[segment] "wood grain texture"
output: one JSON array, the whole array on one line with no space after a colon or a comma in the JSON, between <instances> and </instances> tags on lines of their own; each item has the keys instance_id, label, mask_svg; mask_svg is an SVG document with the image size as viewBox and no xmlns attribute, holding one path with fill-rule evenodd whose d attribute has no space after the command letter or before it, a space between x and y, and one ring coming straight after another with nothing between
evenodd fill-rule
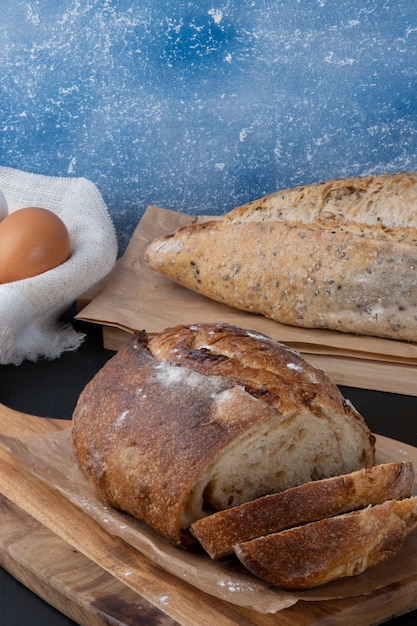
<instances>
[{"instance_id":1,"label":"wood grain texture","mask_svg":"<svg viewBox=\"0 0 417 626\"><path fill-rule=\"evenodd\" d=\"M110 536L86 515L68 502L59 494L19 467L5 448L0 444L0 564L13 575L49 603L78 623L93 626L105 624L130 625L138 622L152 626L211 626L215 623L219 626L312 626L327 624L343 624L354 618L357 626L377 624L417 608L417 577L411 577L366 596L323 602L301 602L276 614L260 614L248 608L240 608L205 594L160 569L121 540ZM11 436L49 432L70 427L70 421L54 420L26 415L0 405L0 433ZM390 451L391 439L378 438L380 449ZM414 448L404 444L404 453L415 452Z\"/></svg>"},{"instance_id":2,"label":"wood grain texture","mask_svg":"<svg viewBox=\"0 0 417 626\"><path fill-rule=\"evenodd\" d=\"M109 623L110 619L118 623L129 625L137 623L138 618L149 623L152 617L162 626L171 626L177 623L151 604L142 599L134 592L116 579L5 497L0 494L0 518L1 522L0 551L1 565L29 588L76 622L99 626Z\"/></svg>"}]
</instances>

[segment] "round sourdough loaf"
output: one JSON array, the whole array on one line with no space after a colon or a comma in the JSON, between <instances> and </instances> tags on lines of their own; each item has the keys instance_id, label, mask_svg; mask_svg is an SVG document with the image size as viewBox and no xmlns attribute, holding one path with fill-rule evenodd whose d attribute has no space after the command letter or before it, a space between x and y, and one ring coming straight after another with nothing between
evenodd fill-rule
<instances>
[{"instance_id":1,"label":"round sourdough loaf","mask_svg":"<svg viewBox=\"0 0 417 626\"><path fill-rule=\"evenodd\" d=\"M168 329L150 339L145 332L137 333L100 370L81 393L73 415L73 445L78 462L99 494L112 506L126 511L145 522L175 544L189 546L189 525L211 512L220 510L313 480L350 472L375 464L375 440L359 413L345 400L326 374L308 363L298 353L263 335L223 324L198 324Z\"/></svg>"}]
</instances>

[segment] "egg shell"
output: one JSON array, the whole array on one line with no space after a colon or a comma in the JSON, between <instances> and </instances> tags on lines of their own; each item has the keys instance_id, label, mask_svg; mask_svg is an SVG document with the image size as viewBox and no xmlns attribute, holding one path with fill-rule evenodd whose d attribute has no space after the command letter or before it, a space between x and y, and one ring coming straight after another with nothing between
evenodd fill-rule
<instances>
[{"instance_id":1,"label":"egg shell","mask_svg":"<svg viewBox=\"0 0 417 626\"><path fill-rule=\"evenodd\" d=\"M38 275L63 263L69 258L71 253L69 232L65 224L60 217L48 209L37 207L25 207L11 213L0 222L0 283L7 283L20 280Z\"/></svg>"}]
</instances>

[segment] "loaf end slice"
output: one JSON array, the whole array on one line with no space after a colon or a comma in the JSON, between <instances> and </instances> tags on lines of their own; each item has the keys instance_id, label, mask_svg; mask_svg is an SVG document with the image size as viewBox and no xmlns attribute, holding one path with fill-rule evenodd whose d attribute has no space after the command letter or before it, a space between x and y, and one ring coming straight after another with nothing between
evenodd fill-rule
<instances>
[{"instance_id":1,"label":"loaf end slice","mask_svg":"<svg viewBox=\"0 0 417 626\"><path fill-rule=\"evenodd\" d=\"M365 509L318 521L291 529L261 537L235 546L235 552L238 558L247 569L260 578L279 587L287 589L300 589L313 588L337 579L356 575L393 557L399 550L408 534L417 526L417 497L412 497L400 501L392 500Z\"/></svg>"}]
</instances>

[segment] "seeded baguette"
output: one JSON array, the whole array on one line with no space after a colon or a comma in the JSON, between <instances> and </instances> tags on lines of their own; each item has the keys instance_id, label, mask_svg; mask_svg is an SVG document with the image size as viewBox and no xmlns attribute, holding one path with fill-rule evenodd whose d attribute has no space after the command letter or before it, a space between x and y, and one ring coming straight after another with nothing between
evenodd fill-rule
<instances>
[{"instance_id":1,"label":"seeded baguette","mask_svg":"<svg viewBox=\"0 0 417 626\"><path fill-rule=\"evenodd\" d=\"M343 577L354 576L393 557L398 551L407 535L417 526L417 496L398 501L393 500L357 511L325 519L287 530L254 539L235 546L235 552L238 558L247 569L260 578L276 586L287 589L301 589L312 588Z\"/></svg>"},{"instance_id":2,"label":"seeded baguette","mask_svg":"<svg viewBox=\"0 0 417 626\"><path fill-rule=\"evenodd\" d=\"M232 554L235 545L255 538L284 530L296 526L380 503L389 500L400 500L411 496L414 482L414 470L411 462L394 462L377 465L348 474L310 482L278 493L268 495L232 508L209 515L191 525L191 532L199 541L211 558L219 559Z\"/></svg>"},{"instance_id":3,"label":"seeded baguette","mask_svg":"<svg viewBox=\"0 0 417 626\"><path fill-rule=\"evenodd\" d=\"M417 341L417 327L415 313L417 306L417 172L332 180L285 190L237 208L220 219L182 227L175 232L154 240L147 248L144 256L151 268L183 286L235 308L260 314L281 323L302 327L321 328L408 341Z\"/></svg>"},{"instance_id":4,"label":"seeded baguette","mask_svg":"<svg viewBox=\"0 0 417 626\"><path fill-rule=\"evenodd\" d=\"M145 332L136 334L110 359L81 392L73 416L72 440L76 459L95 489L109 505L131 513L176 545L190 548L190 525L211 511L220 510L312 480L350 472L375 465L375 439L362 418L323 371L310 365L297 353L264 335L222 324L197 324L168 329L150 339Z\"/></svg>"}]
</instances>

